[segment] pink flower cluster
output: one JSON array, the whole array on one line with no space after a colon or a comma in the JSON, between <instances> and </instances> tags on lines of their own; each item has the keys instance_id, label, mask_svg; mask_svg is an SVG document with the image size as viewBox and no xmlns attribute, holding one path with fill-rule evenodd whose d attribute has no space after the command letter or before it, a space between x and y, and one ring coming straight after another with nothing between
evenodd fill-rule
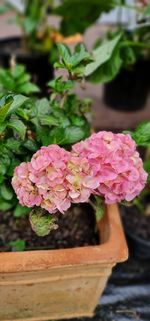
<instances>
[{"instance_id":1,"label":"pink flower cluster","mask_svg":"<svg viewBox=\"0 0 150 321\"><path fill-rule=\"evenodd\" d=\"M118 134L114 134L110 132L101 132L91 135L91 137L74 145L71 152L65 150L56 145L51 145L47 147L43 147L33 155L31 162L21 164L15 169L12 184L21 205L24 205L29 207L40 206L49 212L54 213L59 210L62 213L68 209L72 203L87 202L91 194L95 194L103 196L108 204L125 200L130 201L140 193L146 182L147 175L143 168L143 165L136 148L135 144L130 135Z\"/></svg>"},{"instance_id":2,"label":"pink flower cluster","mask_svg":"<svg viewBox=\"0 0 150 321\"><path fill-rule=\"evenodd\" d=\"M78 155L87 159L89 164L92 171L93 177L98 177L99 185L95 192L98 195L104 196L106 204L110 204L115 202L119 202L123 200L130 201L140 194L145 185L147 177L147 173L144 171L142 161L139 154L136 150L136 146L133 140L130 135L120 134L116 134L109 132L102 131L94 134L89 138L74 145L73 148L73 154L77 156Z\"/></svg>"},{"instance_id":3,"label":"pink flower cluster","mask_svg":"<svg viewBox=\"0 0 150 321\"><path fill-rule=\"evenodd\" d=\"M92 177L89 164L88 164L87 160L76 156L73 157L71 153L56 145L51 145L47 147L43 147L33 155L30 163L23 163L16 167L12 181L12 185L18 197L20 204L30 207L35 206L40 206L51 213L55 213L58 209L62 213L70 207L72 203L87 202L95 187L99 186L97 179Z\"/></svg>"}]
</instances>

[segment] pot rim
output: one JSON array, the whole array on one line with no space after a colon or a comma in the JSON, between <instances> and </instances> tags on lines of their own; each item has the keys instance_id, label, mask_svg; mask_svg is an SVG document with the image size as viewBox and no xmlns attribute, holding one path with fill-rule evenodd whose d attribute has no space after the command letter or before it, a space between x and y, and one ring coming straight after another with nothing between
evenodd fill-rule
<instances>
[{"instance_id":1,"label":"pot rim","mask_svg":"<svg viewBox=\"0 0 150 321\"><path fill-rule=\"evenodd\" d=\"M0 253L0 272L19 272L41 270L47 269L52 267L54 268L77 265L101 264L110 264L125 261L128 257L128 250L124 234L117 204L113 204L111 205L107 205L105 210L105 214L102 219L98 223L98 227L101 238L101 244L99 245L90 246L65 249L47 250L28 251L20 252L4 252Z\"/></svg>"}]
</instances>

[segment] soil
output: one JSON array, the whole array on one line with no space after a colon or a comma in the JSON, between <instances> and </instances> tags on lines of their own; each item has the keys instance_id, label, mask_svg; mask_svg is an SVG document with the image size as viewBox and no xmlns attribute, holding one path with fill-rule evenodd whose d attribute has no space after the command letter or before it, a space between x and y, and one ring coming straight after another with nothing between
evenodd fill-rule
<instances>
[{"instance_id":1,"label":"soil","mask_svg":"<svg viewBox=\"0 0 150 321\"><path fill-rule=\"evenodd\" d=\"M0 212L0 252L7 251L11 251L11 246L10 248L9 242L19 239L26 241L26 250L49 249L54 249L69 248L87 246L91 245L95 245L99 243L98 235L95 228L96 224L95 217L94 213L91 207L87 204L81 205L75 205L70 208L65 214L58 214L58 221L59 229L51 231L49 235L45 237L38 237L32 230L29 221L28 216L17 219L12 216L14 215L10 212Z\"/></svg>"},{"instance_id":2,"label":"soil","mask_svg":"<svg viewBox=\"0 0 150 321\"><path fill-rule=\"evenodd\" d=\"M146 216L138 210L136 206L126 207L121 206L121 212L123 221L125 228L126 231L132 233L133 231L133 234L145 240L150 242L150 216Z\"/></svg>"}]
</instances>

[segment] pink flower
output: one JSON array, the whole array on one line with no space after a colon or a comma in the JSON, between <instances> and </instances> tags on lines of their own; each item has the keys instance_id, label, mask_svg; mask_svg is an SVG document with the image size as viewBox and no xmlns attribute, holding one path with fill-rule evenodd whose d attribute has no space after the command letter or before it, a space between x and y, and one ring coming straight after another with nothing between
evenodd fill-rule
<instances>
[{"instance_id":1,"label":"pink flower","mask_svg":"<svg viewBox=\"0 0 150 321\"><path fill-rule=\"evenodd\" d=\"M38 192L37 187L33 184L29 178L29 172L30 174L29 167L29 163L22 163L17 167L15 168L14 175L12 179L12 185L17 195L20 204L28 207L39 206L41 202L41 197Z\"/></svg>"},{"instance_id":2,"label":"pink flower","mask_svg":"<svg viewBox=\"0 0 150 321\"><path fill-rule=\"evenodd\" d=\"M72 151L73 155L78 156L84 158L88 161L90 168L91 172L91 176L97 178L99 182L99 187L95 190L95 194L99 195L104 196L105 202L109 204L112 203L119 202L125 199L125 200L130 201L137 196L138 196L145 185L147 177L147 175L143 168L142 160L140 159L139 154L136 150L136 146L130 135L118 134L114 134L111 132L107 132L103 131L92 135L87 139L78 143L73 146Z\"/></svg>"},{"instance_id":3,"label":"pink flower","mask_svg":"<svg viewBox=\"0 0 150 321\"><path fill-rule=\"evenodd\" d=\"M33 156L31 160L30 167L30 180L36 185L39 194L42 198L41 207L44 208L51 213L57 212L58 210L63 213L71 206L71 202L69 201L67 192L65 184L66 170L67 163L70 157L70 153L56 145L50 145L46 147L42 147L38 152L36 152Z\"/></svg>"},{"instance_id":4,"label":"pink flower","mask_svg":"<svg viewBox=\"0 0 150 321\"><path fill-rule=\"evenodd\" d=\"M87 202L91 194L99 185L97 178L92 176L91 173L88 161L84 158L73 156L71 156L67 165L67 173L66 177L68 194L71 200L71 202L76 203L83 202Z\"/></svg>"}]
</instances>

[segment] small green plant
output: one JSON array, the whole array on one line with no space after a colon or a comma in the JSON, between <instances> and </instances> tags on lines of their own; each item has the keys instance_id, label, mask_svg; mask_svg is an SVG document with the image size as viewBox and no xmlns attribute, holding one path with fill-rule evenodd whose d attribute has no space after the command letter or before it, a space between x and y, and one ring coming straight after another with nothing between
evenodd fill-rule
<instances>
[{"instance_id":1,"label":"small green plant","mask_svg":"<svg viewBox=\"0 0 150 321\"><path fill-rule=\"evenodd\" d=\"M16 65L8 69L4 68L0 68L0 92L2 96L2 93L9 93L23 94L27 95L34 94L39 92L39 88L34 84L31 81L31 77L29 73L27 73L25 67L22 65Z\"/></svg>"},{"instance_id":2,"label":"small green plant","mask_svg":"<svg viewBox=\"0 0 150 321\"><path fill-rule=\"evenodd\" d=\"M26 244L24 240L18 239L17 240L11 241L9 244L12 249L12 251L24 251L26 247Z\"/></svg>"}]
</instances>

